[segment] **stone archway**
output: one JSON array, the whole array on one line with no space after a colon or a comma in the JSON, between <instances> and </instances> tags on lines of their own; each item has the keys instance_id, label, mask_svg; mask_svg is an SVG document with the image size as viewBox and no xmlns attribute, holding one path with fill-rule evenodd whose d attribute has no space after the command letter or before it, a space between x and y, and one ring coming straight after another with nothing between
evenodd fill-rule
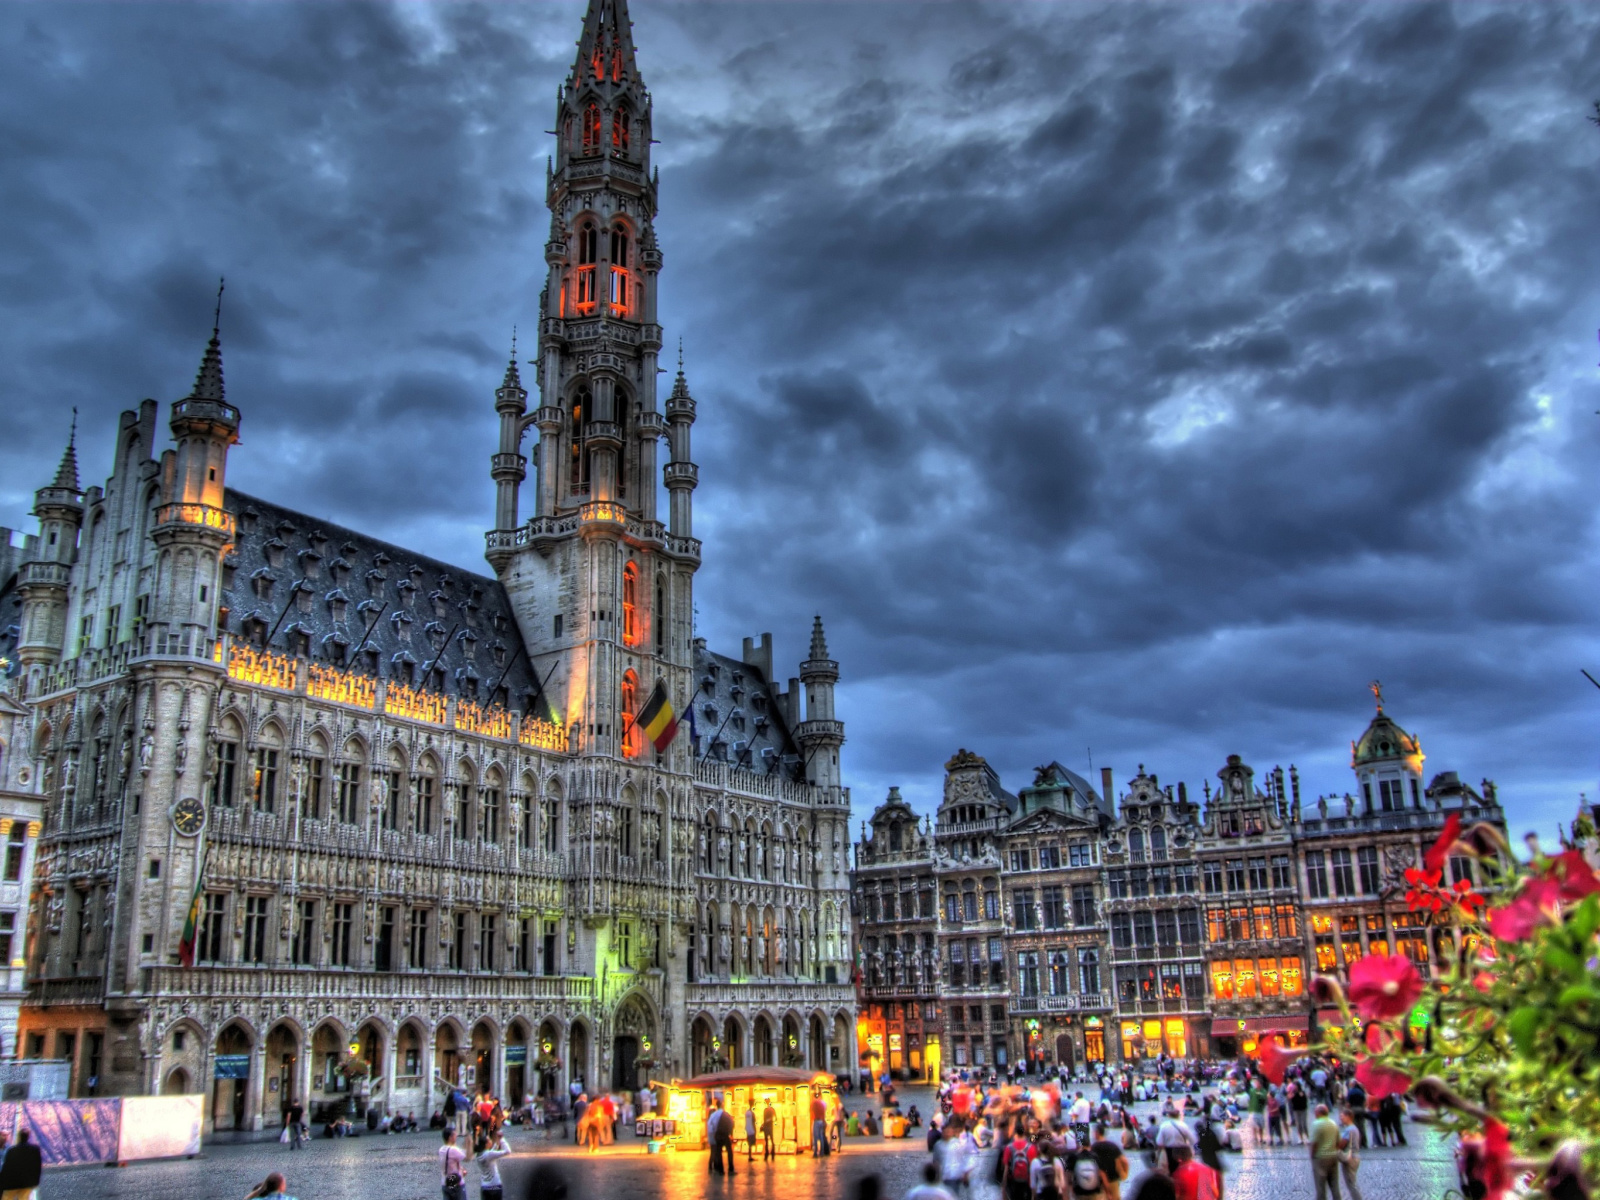
<instances>
[{"instance_id":1,"label":"stone archway","mask_svg":"<svg viewBox=\"0 0 1600 1200\"><path fill-rule=\"evenodd\" d=\"M776 1065L773 1027L765 1012L757 1015L753 1024L752 1045L754 1065L767 1066Z\"/></svg>"},{"instance_id":2,"label":"stone archway","mask_svg":"<svg viewBox=\"0 0 1600 1200\"><path fill-rule=\"evenodd\" d=\"M722 1043L721 1050L730 1067L738 1067L746 1065L746 1041L744 1027L741 1017L737 1014L730 1014L725 1018L721 1039Z\"/></svg>"},{"instance_id":3,"label":"stone archway","mask_svg":"<svg viewBox=\"0 0 1600 1200\"><path fill-rule=\"evenodd\" d=\"M639 1070L637 1063L640 1058L653 1059L655 1036L654 1020L646 1001L636 993L624 998L613 1019L613 1039L611 1059L611 1088L615 1091L631 1091L638 1087Z\"/></svg>"},{"instance_id":4,"label":"stone archway","mask_svg":"<svg viewBox=\"0 0 1600 1200\"><path fill-rule=\"evenodd\" d=\"M586 1091L590 1084L589 1073L589 1030L582 1020L573 1021L568 1036L569 1079L580 1082Z\"/></svg>"},{"instance_id":5,"label":"stone archway","mask_svg":"<svg viewBox=\"0 0 1600 1200\"><path fill-rule=\"evenodd\" d=\"M496 1087L495 1072L496 1032L488 1020L480 1020L473 1028L471 1036L472 1055L471 1059L472 1091L473 1096L494 1092Z\"/></svg>"},{"instance_id":6,"label":"stone archway","mask_svg":"<svg viewBox=\"0 0 1600 1200\"><path fill-rule=\"evenodd\" d=\"M531 1051L534 1055L537 1074L537 1095L559 1094L562 1087L561 1073L562 1039L560 1028L555 1021L547 1019L540 1024L536 1047Z\"/></svg>"},{"instance_id":7,"label":"stone archway","mask_svg":"<svg viewBox=\"0 0 1600 1200\"><path fill-rule=\"evenodd\" d=\"M519 1017L513 1020L507 1030L505 1050L505 1077L504 1089L507 1111L520 1107L526 1095L529 1072L532 1062L527 1024Z\"/></svg>"},{"instance_id":8,"label":"stone archway","mask_svg":"<svg viewBox=\"0 0 1600 1200\"><path fill-rule=\"evenodd\" d=\"M821 1014L813 1014L809 1021L810 1031L809 1038L810 1066L816 1070L833 1070L836 1075L839 1070L830 1067L827 1058L827 1041Z\"/></svg>"},{"instance_id":9,"label":"stone archway","mask_svg":"<svg viewBox=\"0 0 1600 1200\"><path fill-rule=\"evenodd\" d=\"M695 1018L691 1028L690 1045L690 1075L694 1076L706 1073L708 1059L713 1052L713 1042L716 1035L709 1019L702 1015Z\"/></svg>"},{"instance_id":10,"label":"stone archway","mask_svg":"<svg viewBox=\"0 0 1600 1200\"><path fill-rule=\"evenodd\" d=\"M211 1116L213 1131L248 1129L252 1115L248 1111L254 1041L248 1030L237 1023L231 1023L217 1037Z\"/></svg>"},{"instance_id":11,"label":"stone archway","mask_svg":"<svg viewBox=\"0 0 1600 1200\"><path fill-rule=\"evenodd\" d=\"M190 1089L189 1076L187 1070L181 1066L173 1069L166 1077L163 1083L162 1090L162 1095L180 1095L187 1094Z\"/></svg>"},{"instance_id":12,"label":"stone archway","mask_svg":"<svg viewBox=\"0 0 1600 1200\"><path fill-rule=\"evenodd\" d=\"M268 1081L267 1106L281 1116L295 1100L304 1100L298 1094L300 1085L299 1074L301 1047L298 1031L288 1022L280 1022L269 1031L266 1043L265 1069Z\"/></svg>"},{"instance_id":13,"label":"stone archway","mask_svg":"<svg viewBox=\"0 0 1600 1200\"><path fill-rule=\"evenodd\" d=\"M441 1079L449 1087L463 1086L464 1082L461 1078L461 1046L459 1030L453 1021L448 1020L440 1024L435 1035L434 1058L434 1071L436 1078Z\"/></svg>"}]
</instances>

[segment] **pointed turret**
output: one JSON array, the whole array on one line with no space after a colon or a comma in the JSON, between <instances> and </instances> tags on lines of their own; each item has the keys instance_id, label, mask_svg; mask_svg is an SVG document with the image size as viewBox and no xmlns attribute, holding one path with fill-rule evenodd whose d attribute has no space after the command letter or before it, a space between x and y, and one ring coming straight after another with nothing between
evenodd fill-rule
<instances>
[{"instance_id":1,"label":"pointed turret","mask_svg":"<svg viewBox=\"0 0 1600 1200\"><path fill-rule=\"evenodd\" d=\"M526 476L527 459L520 454L520 443L525 424L527 393L522 385L518 366L516 332L514 328L508 362L501 386L495 391L496 410L501 422L499 445L491 460L491 476L496 486L496 531L514 530L517 524L520 485ZM499 550L491 544L491 554L498 554Z\"/></svg>"},{"instance_id":2,"label":"pointed turret","mask_svg":"<svg viewBox=\"0 0 1600 1200\"><path fill-rule=\"evenodd\" d=\"M225 400L222 358L220 348L220 330L215 326L202 360L190 398L221 403Z\"/></svg>"},{"instance_id":3,"label":"pointed turret","mask_svg":"<svg viewBox=\"0 0 1600 1200\"><path fill-rule=\"evenodd\" d=\"M69 435L69 441L61 459L52 487L59 490L65 490L74 493L81 493L75 449L76 408L74 409L72 426Z\"/></svg>"},{"instance_id":4,"label":"pointed turret","mask_svg":"<svg viewBox=\"0 0 1600 1200\"><path fill-rule=\"evenodd\" d=\"M839 664L830 658L821 616L814 617L808 658L801 663L799 678L804 686L806 702L805 720L796 731L797 739L806 753L809 781L829 791L831 798L839 798L840 773L838 749L845 741L843 724L835 718L834 689L839 677Z\"/></svg>"},{"instance_id":5,"label":"pointed turret","mask_svg":"<svg viewBox=\"0 0 1600 1200\"><path fill-rule=\"evenodd\" d=\"M669 530L674 536L692 537L692 494L698 482L698 468L691 460L690 431L695 419L696 404L690 393L684 370L682 345L680 340L677 372L672 390L665 407L670 457L664 471L664 482L669 492Z\"/></svg>"},{"instance_id":6,"label":"pointed turret","mask_svg":"<svg viewBox=\"0 0 1600 1200\"><path fill-rule=\"evenodd\" d=\"M809 658L813 660L828 660L828 651L823 623L820 615L815 615L811 637Z\"/></svg>"}]
</instances>

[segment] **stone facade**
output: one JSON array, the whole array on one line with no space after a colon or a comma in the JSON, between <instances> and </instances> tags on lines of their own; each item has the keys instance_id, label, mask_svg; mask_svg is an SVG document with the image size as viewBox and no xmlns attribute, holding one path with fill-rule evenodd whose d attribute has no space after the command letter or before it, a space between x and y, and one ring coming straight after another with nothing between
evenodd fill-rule
<instances>
[{"instance_id":1,"label":"stone facade","mask_svg":"<svg viewBox=\"0 0 1600 1200\"><path fill-rule=\"evenodd\" d=\"M682 369L660 404L650 97L637 71L625 3L593 0L560 102L533 406L514 353L494 398L501 438L490 464L498 498L482 577L225 486L226 465L245 415L224 399L220 335L214 330L192 393L171 407L172 448L158 447L155 401L123 415L108 483L80 491L73 453L38 499L39 536L6 557L0 598L18 730L5 736L22 804L43 809L21 1035L25 1054L71 1058L74 1095L205 1091L213 1131L270 1128L292 1096L333 1107L350 1097L423 1115L440 1101L440 1080L488 1086L511 1098L580 1078L593 1089L694 1071L718 1058L848 1069L854 1020L847 885L849 790L841 785L837 679L820 618L789 687L776 684L770 634L725 657L694 636L693 401ZM698 728L655 748L637 723L658 684L685 725L692 705ZM532 516L519 519L528 430L536 430ZM667 524L654 512L658 478L672 497Z\"/></svg>"},{"instance_id":2,"label":"stone facade","mask_svg":"<svg viewBox=\"0 0 1600 1200\"><path fill-rule=\"evenodd\" d=\"M1404 869L1419 862L1452 811L1505 828L1492 782L1475 791L1446 771L1423 787L1421 745L1383 713L1381 708L1351 753L1359 794L1302 806L1298 771L1274 768L1259 787L1252 767L1231 754L1194 804L1184 783L1164 786L1142 766L1117 797L1108 767L1098 789L1056 762L1037 769L1033 784L1012 796L981 757L963 750L946 764L945 795L931 826L923 829L896 789L872 817L856 849L852 910L857 921L863 1062L917 1075L918 1063L894 1056L892 1034L910 1035L912 1009L921 1016L922 1066L993 1069L1027 1058L1047 1063L1126 1062L1161 1056L1225 1058L1252 1052L1265 1032L1302 1045L1311 1031L1308 974L1343 974L1357 957L1374 949L1407 954L1424 970L1455 951L1459 930L1425 927L1405 907ZM940 900L930 914L885 908L884 897L929 879ZM935 947L935 959L908 973L900 960L907 945ZM1487 887L1475 864L1458 856L1448 871Z\"/></svg>"}]
</instances>

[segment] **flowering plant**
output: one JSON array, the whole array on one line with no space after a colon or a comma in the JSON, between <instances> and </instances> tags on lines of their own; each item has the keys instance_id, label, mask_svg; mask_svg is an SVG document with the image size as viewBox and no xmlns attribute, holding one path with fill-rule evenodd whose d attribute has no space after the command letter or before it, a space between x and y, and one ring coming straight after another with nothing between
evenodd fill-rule
<instances>
[{"instance_id":1,"label":"flowering plant","mask_svg":"<svg viewBox=\"0 0 1600 1200\"><path fill-rule=\"evenodd\" d=\"M1323 976L1312 989L1340 1007L1347 1032L1364 1022L1364 1036L1343 1042L1356 1048L1357 1076L1371 1097L1408 1092L1434 1113L1431 1119L1459 1134L1457 1157L1463 1191L1470 1200L1502 1200L1519 1180L1529 1181L1529 1200L1589 1200L1589 1179L1600 1178L1600 877L1580 846L1596 844L1594 828L1586 812L1573 827L1573 843L1551 857L1529 836L1530 860L1516 862L1499 830L1486 823L1462 830L1459 814L1452 814L1421 867L1406 871L1408 906L1438 927L1461 931L1436 978L1426 982L1411 961L1400 955L1372 954L1349 967L1347 989ZM1443 868L1452 854L1474 858L1495 887L1494 904L1467 879L1444 885Z\"/></svg>"}]
</instances>

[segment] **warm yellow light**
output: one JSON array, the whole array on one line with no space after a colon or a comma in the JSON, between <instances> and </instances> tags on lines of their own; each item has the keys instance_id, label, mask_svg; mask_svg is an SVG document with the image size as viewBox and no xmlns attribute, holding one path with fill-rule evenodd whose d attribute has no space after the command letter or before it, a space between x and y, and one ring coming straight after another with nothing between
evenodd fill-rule
<instances>
[{"instance_id":1,"label":"warm yellow light","mask_svg":"<svg viewBox=\"0 0 1600 1200\"><path fill-rule=\"evenodd\" d=\"M345 672L324 664L312 662L308 664L307 693L308 697L370 709L374 706L376 685L374 679Z\"/></svg>"},{"instance_id":2,"label":"warm yellow light","mask_svg":"<svg viewBox=\"0 0 1600 1200\"><path fill-rule=\"evenodd\" d=\"M386 689L385 700L385 712L395 716L437 724L445 723L447 712L447 701L445 696L410 688L396 682L391 682Z\"/></svg>"},{"instance_id":3,"label":"warm yellow light","mask_svg":"<svg viewBox=\"0 0 1600 1200\"><path fill-rule=\"evenodd\" d=\"M248 683L291 691L295 690L297 683L297 663L294 658L256 649L246 644L231 645L228 668L229 677Z\"/></svg>"},{"instance_id":4,"label":"warm yellow light","mask_svg":"<svg viewBox=\"0 0 1600 1200\"><path fill-rule=\"evenodd\" d=\"M490 737L509 739L511 735L511 714L506 710L497 706L482 706L469 701L457 701L455 728L459 730Z\"/></svg>"}]
</instances>

